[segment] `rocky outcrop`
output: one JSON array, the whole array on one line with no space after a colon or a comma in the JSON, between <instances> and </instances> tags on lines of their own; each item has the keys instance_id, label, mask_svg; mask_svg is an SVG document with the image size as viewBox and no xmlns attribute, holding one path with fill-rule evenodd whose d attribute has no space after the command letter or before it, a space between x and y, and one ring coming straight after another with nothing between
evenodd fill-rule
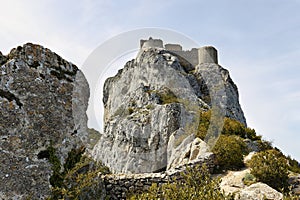
<instances>
[{"instance_id":1,"label":"rocky outcrop","mask_svg":"<svg viewBox=\"0 0 300 200\"><path fill-rule=\"evenodd\" d=\"M207 144L199 138L195 138L194 135L190 135L183 140L178 146L176 146L176 142L177 140L174 135L173 133L169 139L168 146L168 161L167 170L169 170L178 166L190 163L204 156L205 157L210 157L208 156L213 153L209 152L209 148Z\"/></svg>"},{"instance_id":2,"label":"rocky outcrop","mask_svg":"<svg viewBox=\"0 0 300 200\"><path fill-rule=\"evenodd\" d=\"M155 172L175 167L179 160L186 162L185 155L175 155L176 149L186 149L187 157L194 139L193 135L197 130L199 123L199 113L212 108L214 102L219 101L218 105L223 110L224 114L246 124L245 118L238 102L238 92L227 71L217 64L211 63L194 66L186 60L172 52L161 48L145 47L139 51L137 58L126 63L125 67L118 72L116 76L107 79L104 85L103 100L105 110L104 117L104 132L93 150L92 154L95 159L100 160L114 172L133 173ZM220 86L225 89L210 92L211 88ZM178 146L184 141L186 145ZM216 74L220 74L217 80Z\"/></svg>"},{"instance_id":3,"label":"rocky outcrop","mask_svg":"<svg viewBox=\"0 0 300 200\"><path fill-rule=\"evenodd\" d=\"M292 188L293 193L299 196L300 194L300 174L293 174L289 179L289 183L291 186L291 190Z\"/></svg>"},{"instance_id":4,"label":"rocky outcrop","mask_svg":"<svg viewBox=\"0 0 300 200\"><path fill-rule=\"evenodd\" d=\"M1 66L0 71L0 130L0 176L2 181L0 183L0 193L1 199L44 199L50 192L50 187L49 179L52 174L51 165L48 160L50 153L46 150L51 145L56 151L56 155L62 164L71 149L79 147L87 143L87 120L86 111L88 103L89 93L88 83L80 70L73 64L63 59L53 52L41 46L28 43L13 49L6 58L0 54L0 62Z\"/></svg>"},{"instance_id":5,"label":"rocky outcrop","mask_svg":"<svg viewBox=\"0 0 300 200\"><path fill-rule=\"evenodd\" d=\"M278 200L283 199L283 195L282 194L266 184L259 182L254 183L248 186L244 184L244 179L248 176L253 176L251 175L250 174L250 168L246 168L239 171L229 171L224 175L222 175L220 186L220 189L224 191L226 195L227 194L235 194L235 199L238 200L255 200L274 199ZM254 155L254 151L247 156L245 158L244 162L247 162Z\"/></svg>"},{"instance_id":6,"label":"rocky outcrop","mask_svg":"<svg viewBox=\"0 0 300 200\"><path fill-rule=\"evenodd\" d=\"M230 77L228 70L225 69L219 65L214 63L203 63L196 66L194 74L197 78L198 82L203 83L199 85L206 85L207 88L213 88L222 86L224 90L214 89L206 90L202 90L202 94L201 98L208 99L208 103L211 107L212 105L210 98L213 96L216 103L222 107L225 112L225 116L237 120L246 126L246 120L243 112L239 103L239 96L237 87Z\"/></svg>"},{"instance_id":7,"label":"rocky outcrop","mask_svg":"<svg viewBox=\"0 0 300 200\"><path fill-rule=\"evenodd\" d=\"M283 195L279 192L272 188L266 184L262 183L258 182L260 183L256 183L242 189L236 197L235 199L238 200L261 200L268 199L281 200L283 199Z\"/></svg>"}]
</instances>

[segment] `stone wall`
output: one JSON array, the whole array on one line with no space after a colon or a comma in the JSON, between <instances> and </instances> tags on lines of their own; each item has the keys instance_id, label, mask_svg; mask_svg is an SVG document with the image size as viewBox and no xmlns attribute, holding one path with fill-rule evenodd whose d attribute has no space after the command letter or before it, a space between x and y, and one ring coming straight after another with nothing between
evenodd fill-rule
<instances>
[{"instance_id":1,"label":"stone wall","mask_svg":"<svg viewBox=\"0 0 300 200\"><path fill-rule=\"evenodd\" d=\"M198 54L199 56L198 51L198 49L194 48L193 49L185 51L179 51L169 50L176 54L180 56L189 62L195 67L197 64L198 66L199 61Z\"/></svg>"},{"instance_id":2,"label":"stone wall","mask_svg":"<svg viewBox=\"0 0 300 200\"><path fill-rule=\"evenodd\" d=\"M167 44L163 45L163 41L159 39L154 39L150 37L148 40L140 40L140 48L150 48L148 47L164 48L167 50L172 52L180 56L191 63L194 67L198 65L198 64L209 63L213 63L218 64L217 50L214 47L210 46L206 46L199 48L193 48L190 50L182 50L182 46L178 44Z\"/></svg>"},{"instance_id":3,"label":"stone wall","mask_svg":"<svg viewBox=\"0 0 300 200\"><path fill-rule=\"evenodd\" d=\"M187 166L192 168L198 165L202 165L205 164L211 172L214 167L214 155L211 153L203 157L196 160L186 165L179 166L174 169L168 171L157 173L130 174L120 174L102 175L100 180L103 180L105 187L104 185L106 191L106 195L110 196L110 199L126 199L126 196L130 194L139 192L147 190L153 183L157 183L159 185L166 183L175 179L180 180L181 176L179 175L186 170Z\"/></svg>"},{"instance_id":4,"label":"stone wall","mask_svg":"<svg viewBox=\"0 0 300 200\"><path fill-rule=\"evenodd\" d=\"M182 46L178 44L166 44L165 47L166 50L175 51L182 51Z\"/></svg>"},{"instance_id":5,"label":"stone wall","mask_svg":"<svg viewBox=\"0 0 300 200\"><path fill-rule=\"evenodd\" d=\"M218 64L217 50L214 47L210 46L205 46L200 48L199 47L198 53L199 51L199 64L208 63L213 63Z\"/></svg>"},{"instance_id":6,"label":"stone wall","mask_svg":"<svg viewBox=\"0 0 300 200\"><path fill-rule=\"evenodd\" d=\"M140 48L145 48L154 47L163 48L163 41L160 39L152 39L150 36L149 40L140 40Z\"/></svg>"}]
</instances>

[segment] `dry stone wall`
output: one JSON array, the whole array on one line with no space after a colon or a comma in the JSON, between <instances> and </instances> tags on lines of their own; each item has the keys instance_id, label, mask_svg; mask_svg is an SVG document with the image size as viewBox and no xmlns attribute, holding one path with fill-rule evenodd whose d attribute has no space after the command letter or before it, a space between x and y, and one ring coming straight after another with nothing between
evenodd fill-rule
<instances>
[{"instance_id":1,"label":"dry stone wall","mask_svg":"<svg viewBox=\"0 0 300 200\"><path fill-rule=\"evenodd\" d=\"M106 194L112 199L126 199L126 196L135 193L147 190L153 183L160 185L166 183L175 179L180 181L181 177L181 173L185 171L188 167L192 168L198 165L202 165L205 163L209 170L212 171L214 167L214 155L212 153L204 155L205 156L193 161L186 165L181 165L173 169L164 172L156 173L131 174L117 174L105 175L101 176L105 186Z\"/></svg>"}]
</instances>

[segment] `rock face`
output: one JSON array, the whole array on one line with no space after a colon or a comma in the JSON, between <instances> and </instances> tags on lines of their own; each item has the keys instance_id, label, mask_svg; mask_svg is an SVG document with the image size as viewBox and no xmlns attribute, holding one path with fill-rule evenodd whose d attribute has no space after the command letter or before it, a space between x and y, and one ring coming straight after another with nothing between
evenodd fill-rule
<instances>
[{"instance_id":1,"label":"rock face","mask_svg":"<svg viewBox=\"0 0 300 200\"><path fill-rule=\"evenodd\" d=\"M23 199L27 198L34 199L44 199L50 192L50 186L49 179L52 173L51 169L51 165L47 159L50 155L47 151L47 147L52 146L56 149L56 155L63 164L68 152L73 148L78 148L87 142L87 120L86 111L88 103L89 93L89 89L87 81L81 71L74 65L49 50L41 46L28 43L13 49L6 58L0 54L0 62L1 66L0 71L0 130L0 176L2 181L0 183L0 195L1 199Z\"/></svg>"},{"instance_id":2,"label":"rock face","mask_svg":"<svg viewBox=\"0 0 300 200\"><path fill-rule=\"evenodd\" d=\"M291 176L289 179L289 183L292 187L292 190L294 194L299 195L300 195L300 174L298 174Z\"/></svg>"},{"instance_id":3,"label":"rock face","mask_svg":"<svg viewBox=\"0 0 300 200\"><path fill-rule=\"evenodd\" d=\"M215 63L203 63L195 66L182 57L173 52L162 48L161 43L157 48L149 45L143 46L135 59L128 62L123 69L119 70L116 76L107 79L104 85L103 101L105 110L104 119L104 132L92 152L94 158L101 161L110 168L112 172L133 173L156 172L175 167L180 160L184 162L191 160L190 154L193 146L198 145L202 141L194 141L194 134L199 124L199 112L213 108L212 94L215 102L218 101L225 114L246 124L245 118L239 104L237 88L229 76L229 72ZM215 91L210 92L210 88L220 85L224 88L223 92ZM180 149L185 149L186 155L177 155ZM199 157L196 150L193 155ZM184 145L180 146L183 141Z\"/></svg>"},{"instance_id":4,"label":"rock face","mask_svg":"<svg viewBox=\"0 0 300 200\"><path fill-rule=\"evenodd\" d=\"M240 200L257 200L272 199L281 200L283 199L283 195L279 192L272 188L266 184L262 183L258 182L260 183L256 183L249 186L240 191L240 192L235 199Z\"/></svg>"}]
</instances>

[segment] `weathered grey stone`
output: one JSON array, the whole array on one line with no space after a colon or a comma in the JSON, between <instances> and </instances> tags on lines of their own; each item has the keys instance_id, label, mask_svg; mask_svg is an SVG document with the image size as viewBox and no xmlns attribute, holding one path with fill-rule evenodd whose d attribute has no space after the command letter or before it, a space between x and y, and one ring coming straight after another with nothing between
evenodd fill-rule
<instances>
[{"instance_id":1,"label":"weathered grey stone","mask_svg":"<svg viewBox=\"0 0 300 200\"><path fill-rule=\"evenodd\" d=\"M245 144L246 144L248 149L251 153L251 151L257 152L261 150L260 149L259 145L257 141L253 141L249 139L244 139Z\"/></svg>"},{"instance_id":2,"label":"weathered grey stone","mask_svg":"<svg viewBox=\"0 0 300 200\"><path fill-rule=\"evenodd\" d=\"M246 187L243 182L243 178L248 174L250 173L250 169L242 169L244 170L236 171L229 171L222 177L220 185L220 188L222 191L223 189L226 194L230 194L237 193L242 189Z\"/></svg>"},{"instance_id":3,"label":"weathered grey stone","mask_svg":"<svg viewBox=\"0 0 300 200\"><path fill-rule=\"evenodd\" d=\"M300 174L295 174L289 178L289 183L291 186L291 188L294 194L299 195L300 195Z\"/></svg>"},{"instance_id":4,"label":"weathered grey stone","mask_svg":"<svg viewBox=\"0 0 300 200\"><path fill-rule=\"evenodd\" d=\"M225 194L235 194L235 199L238 200L257 200L270 199L279 200L283 198L283 195L279 192L272 188L266 184L260 182L252 184L253 185L248 186L244 185L243 180L243 179L246 175L250 173L250 169L248 168L249 169L244 169L240 171L229 171L226 175L222 177L222 181L220 185L220 190L224 190Z\"/></svg>"},{"instance_id":5,"label":"weathered grey stone","mask_svg":"<svg viewBox=\"0 0 300 200\"><path fill-rule=\"evenodd\" d=\"M0 183L0 192L4 199L19 198L43 199L50 193L50 186L49 179L52 173L51 165L46 158L49 157L46 150L51 144L57 151L57 156L63 163L69 151L73 148L77 148L83 145L87 142L86 122L87 118L85 112L88 103L89 91L88 85L83 75L76 66L71 63L66 61L56 54L41 46L28 43L13 49L7 57L8 59L0 68L0 154L0 176L2 181Z\"/></svg>"},{"instance_id":6,"label":"weathered grey stone","mask_svg":"<svg viewBox=\"0 0 300 200\"><path fill-rule=\"evenodd\" d=\"M268 199L281 200L283 199L283 195L279 192L272 188L266 184L258 182L247 187L246 187L239 192L239 195L236 195L236 200L261 200Z\"/></svg>"},{"instance_id":7,"label":"weathered grey stone","mask_svg":"<svg viewBox=\"0 0 300 200\"><path fill-rule=\"evenodd\" d=\"M227 116L238 120L246 124L243 113L239 105L237 88L230 78L228 71L214 63L207 63L195 66L170 51L162 49L160 43L158 48L152 48L154 44L149 46L142 43L142 48L135 59L126 63L125 67L118 72L116 76L107 79L104 85L103 99L104 107L104 131L99 141L92 151L92 155L96 160L100 160L114 172L131 173L154 172L177 166L175 165L188 162L192 159L184 159L184 151L191 153L191 145L193 141L193 135L197 130L199 123L199 111L204 111L211 108L211 95L215 95L214 100ZM214 88L221 86L225 88L222 94ZM193 156L198 157L197 151L193 145ZM216 74L222 78L216 79ZM216 90L211 93L211 88Z\"/></svg>"},{"instance_id":8,"label":"weathered grey stone","mask_svg":"<svg viewBox=\"0 0 300 200\"><path fill-rule=\"evenodd\" d=\"M195 75L199 80L200 83L206 83L206 85L209 91L202 91L203 97L201 97L205 99L210 98L207 96L214 96L215 100L220 107L224 110L226 116L230 118L235 119L247 126L245 117L241 107L239 103L239 96L237 87L229 76L229 72L225 69L218 65L213 63L205 63L196 66L195 71ZM220 90L215 87L220 87L221 85L226 90ZM220 83L220 76L222 81ZM216 89L209 89L210 88L214 88ZM209 94L206 92L210 92Z\"/></svg>"},{"instance_id":9,"label":"weathered grey stone","mask_svg":"<svg viewBox=\"0 0 300 200\"><path fill-rule=\"evenodd\" d=\"M214 47L210 46L205 46L198 49L199 56L198 54L199 58L199 64L207 63L211 63L218 64L218 58L217 51Z\"/></svg>"},{"instance_id":10,"label":"weathered grey stone","mask_svg":"<svg viewBox=\"0 0 300 200\"><path fill-rule=\"evenodd\" d=\"M182 179L182 172L185 172L187 169L186 165L181 165L177 167L179 169L172 169L164 172L156 173L129 174L113 174L103 175L99 176L97 180L104 183L105 190L107 195L109 195L110 199L126 199L127 195L130 194L139 193L146 190L154 183L160 186L165 183L167 183L171 181L178 180ZM201 165L205 164L211 172L214 167L214 159L212 158L213 154L207 155L202 156L197 159L193 160L189 167L193 169L194 168Z\"/></svg>"},{"instance_id":11,"label":"weathered grey stone","mask_svg":"<svg viewBox=\"0 0 300 200\"><path fill-rule=\"evenodd\" d=\"M194 160L198 159L206 155L206 154L210 154L209 152L209 148L205 142L198 138L197 138L192 134L188 136L180 135L184 132L179 129L172 134L169 139L167 152L168 152L168 162L167 170L171 169L172 168L190 163Z\"/></svg>"}]
</instances>

